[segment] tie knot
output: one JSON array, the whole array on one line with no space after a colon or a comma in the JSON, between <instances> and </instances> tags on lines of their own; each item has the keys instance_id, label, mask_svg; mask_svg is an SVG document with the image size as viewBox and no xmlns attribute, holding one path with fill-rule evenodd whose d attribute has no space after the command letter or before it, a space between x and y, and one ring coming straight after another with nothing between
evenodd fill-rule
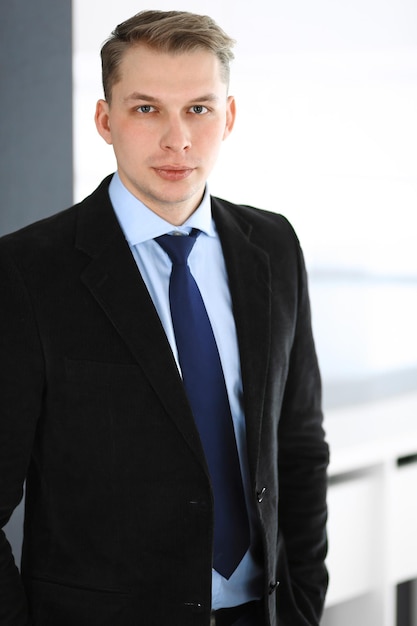
<instances>
[{"instance_id":1,"label":"tie knot","mask_svg":"<svg viewBox=\"0 0 417 626\"><path fill-rule=\"evenodd\" d=\"M195 243L197 237L201 232L194 229L192 230L189 236L183 235L163 235L155 238L155 240L169 256L173 265L186 265L187 263L188 257Z\"/></svg>"}]
</instances>

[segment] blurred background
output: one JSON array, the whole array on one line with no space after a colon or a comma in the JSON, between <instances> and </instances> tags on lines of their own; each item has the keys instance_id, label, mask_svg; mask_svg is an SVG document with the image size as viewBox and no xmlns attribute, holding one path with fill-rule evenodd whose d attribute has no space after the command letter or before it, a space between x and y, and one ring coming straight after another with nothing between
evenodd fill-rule
<instances>
[{"instance_id":1,"label":"blurred background","mask_svg":"<svg viewBox=\"0 0 417 626\"><path fill-rule=\"evenodd\" d=\"M323 376L326 423L333 452L330 476L330 535L336 538L328 566L335 571L324 622L329 625L404 626L417 625L414 579L417 575L417 545L412 536L404 543L412 565L393 565L400 548L392 539L406 532L392 517L398 474L404 483L404 466L411 477L404 492L404 517L417 521L417 456L417 334L414 328L417 315L417 4L415 0L265 0L256 4L249 0L150 0L146 2L97 0L15 0L3 7L0 25L0 73L3 113L0 120L2 205L0 216L0 234L63 209L91 192L115 166L112 150L96 133L93 120L95 101L102 96L99 49L115 25L142 9L185 10L209 14L237 41L230 91L237 98L238 114L235 130L224 145L219 163L209 182L212 193L238 203L250 204L286 215L296 229L305 254L309 276L315 338ZM353 527L339 492L357 485L361 495L353 491L354 520L363 520L369 507L369 522L361 522L349 545L346 532L341 532L341 543L358 548L349 579L346 554L337 545L338 532ZM8 528L18 551L20 512ZM365 551L372 544L367 575ZM358 584L358 572L363 574L363 586Z\"/></svg>"}]
</instances>

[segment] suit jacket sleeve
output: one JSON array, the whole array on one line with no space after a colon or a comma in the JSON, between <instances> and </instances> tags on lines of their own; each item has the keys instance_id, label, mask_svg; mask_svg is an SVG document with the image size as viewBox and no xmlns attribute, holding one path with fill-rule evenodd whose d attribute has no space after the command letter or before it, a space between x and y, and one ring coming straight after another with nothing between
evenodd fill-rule
<instances>
[{"instance_id":1,"label":"suit jacket sleeve","mask_svg":"<svg viewBox=\"0 0 417 626\"><path fill-rule=\"evenodd\" d=\"M324 604L328 579L324 562L327 548L326 531L327 510L326 505L328 450L322 426L321 395L321 381L312 333L310 308L305 267L302 252L298 244L298 294L296 323L281 414L278 439L279 453L279 523L291 587L289 593L300 614L300 620L287 622L314 625L319 624ZM287 624L284 607L281 607L282 623Z\"/></svg>"},{"instance_id":2,"label":"suit jacket sleeve","mask_svg":"<svg viewBox=\"0 0 417 626\"><path fill-rule=\"evenodd\" d=\"M0 353L1 357L0 364L0 623L4 626L22 626L29 623L26 599L21 579L8 542L2 529L9 519L22 497L24 482L29 462L34 434L42 396L43 376L43 365L39 342L29 300L20 274L12 260L2 253L4 248L0 248Z\"/></svg>"}]
</instances>

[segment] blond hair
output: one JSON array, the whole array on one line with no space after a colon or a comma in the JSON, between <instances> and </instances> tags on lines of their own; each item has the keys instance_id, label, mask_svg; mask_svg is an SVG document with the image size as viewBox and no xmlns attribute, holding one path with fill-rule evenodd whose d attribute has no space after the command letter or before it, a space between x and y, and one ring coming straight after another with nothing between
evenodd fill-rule
<instances>
[{"instance_id":1,"label":"blond hair","mask_svg":"<svg viewBox=\"0 0 417 626\"><path fill-rule=\"evenodd\" d=\"M159 51L175 54L203 49L211 52L217 56L221 64L222 79L228 85L230 73L230 62L234 57L231 49L235 42L210 17L182 11L162 11L153 10L140 12L117 26L101 48L102 72L102 79L105 98L110 103L112 88L120 79L120 64L126 51L133 46L139 43L143 43Z\"/></svg>"}]
</instances>

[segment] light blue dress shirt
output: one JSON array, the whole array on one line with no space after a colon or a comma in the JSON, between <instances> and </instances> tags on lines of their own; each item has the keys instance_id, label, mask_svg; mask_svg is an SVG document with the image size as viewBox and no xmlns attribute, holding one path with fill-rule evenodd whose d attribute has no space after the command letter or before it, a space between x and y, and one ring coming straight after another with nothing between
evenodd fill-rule
<instances>
[{"instance_id":1,"label":"light blue dress shirt","mask_svg":"<svg viewBox=\"0 0 417 626\"><path fill-rule=\"evenodd\" d=\"M109 189L110 199L123 232L160 318L179 369L178 357L169 305L169 282L171 271L171 262L168 256L154 240L158 236L177 231L188 234L193 227L202 231L188 257L190 269L198 285L210 319L218 347L226 383L234 426L252 534L255 528L255 512L251 504L247 457L246 432L242 398L242 388L239 353L226 269L220 242L211 213L210 195L207 190L199 207L181 227L174 226L149 209L127 190L116 173L113 177ZM213 569L212 588L212 608L217 609L238 605L262 597L262 570L255 562L249 549L232 576L227 580Z\"/></svg>"}]
</instances>

